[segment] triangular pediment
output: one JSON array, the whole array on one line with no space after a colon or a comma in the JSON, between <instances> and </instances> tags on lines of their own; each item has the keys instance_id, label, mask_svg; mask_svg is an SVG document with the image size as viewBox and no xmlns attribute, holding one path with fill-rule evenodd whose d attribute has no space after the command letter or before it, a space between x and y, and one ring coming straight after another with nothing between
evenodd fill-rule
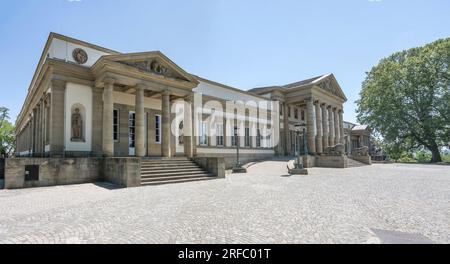
<instances>
[{"instance_id":1,"label":"triangular pediment","mask_svg":"<svg viewBox=\"0 0 450 264\"><path fill-rule=\"evenodd\" d=\"M335 78L333 74L331 74L327 76L323 78L322 78L315 83L315 86L319 87L321 89L338 97L343 99L343 100L347 101L347 99L340 86Z\"/></svg>"},{"instance_id":2,"label":"triangular pediment","mask_svg":"<svg viewBox=\"0 0 450 264\"><path fill-rule=\"evenodd\" d=\"M153 52L138 53L114 55L106 56L105 59L129 66L137 69L144 72L182 81L191 82L196 82L196 79L182 69L173 62L163 54L158 51Z\"/></svg>"}]
</instances>

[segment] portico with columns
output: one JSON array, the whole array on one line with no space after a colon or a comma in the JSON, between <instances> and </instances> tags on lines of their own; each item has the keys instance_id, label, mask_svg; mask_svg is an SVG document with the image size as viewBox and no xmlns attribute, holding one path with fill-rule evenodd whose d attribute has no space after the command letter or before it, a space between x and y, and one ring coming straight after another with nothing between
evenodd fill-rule
<instances>
[{"instance_id":1,"label":"portico with columns","mask_svg":"<svg viewBox=\"0 0 450 264\"><path fill-rule=\"evenodd\" d=\"M343 143L344 138L343 133L343 104L348 101L333 74L328 74L303 81L283 86L277 86L256 88L249 91L262 95L269 96L274 100L278 100L283 107L284 111L280 113L280 128L280 138L283 138L278 152L283 155L294 155L293 144L293 135L295 135L295 125L302 124L306 126L306 136L309 155L315 156L323 154L328 147ZM292 115L292 108L296 112L301 110L302 115Z\"/></svg>"},{"instance_id":2,"label":"portico with columns","mask_svg":"<svg viewBox=\"0 0 450 264\"><path fill-rule=\"evenodd\" d=\"M174 64L160 52L146 52L133 54L104 56L92 66L92 71L95 77L95 86L103 90L102 102L97 102L103 104L102 129L102 152L105 157L120 156L127 150L118 151L114 149L117 145L120 149L120 144L115 144L113 134L113 122L114 104L130 104L129 100L125 102L117 97L124 96L133 99L128 109L132 111L131 130L126 132L133 142L129 147L134 147L134 156L139 157L155 156L156 151L151 152L149 149L150 141L155 141L160 147L159 156L168 158L176 155L175 140L171 130L171 124L173 119L172 110L172 104L176 101L185 101L189 102L193 92L192 89L198 85L198 81ZM181 154L192 157L192 128L190 114L190 109L184 109L186 113L184 117L184 129L185 139L183 140L185 152ZM158 118L160 125L153 127L154 123L149 124L153 117L147 114L154 113ZM148 131L160 134L149 139ZM128 129L120 126L119 130Z\"/></svg>"}]
</instances>

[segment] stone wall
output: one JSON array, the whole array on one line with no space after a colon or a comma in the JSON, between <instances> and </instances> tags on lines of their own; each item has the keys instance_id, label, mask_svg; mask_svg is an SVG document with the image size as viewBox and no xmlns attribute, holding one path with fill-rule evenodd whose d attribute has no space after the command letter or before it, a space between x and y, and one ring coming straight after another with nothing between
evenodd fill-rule
<instances>
[{"instance_id":1,"label":"stone wall","mask_svg":"<svg viewBox=\"0 0 450 264\"><path fill-rule=\"evenodd\" d=\"M141 185L141 176L140 172L141 166L141 158L131 158L105 158L103 162L104 181L105 180L123 187L137 187Z\"/></svg>"},{"instance_id":2,"label":"stone wall","mask_svg":"<svg viewBox=\"0 0 450 264\"><path fill-rule=\"evenodd\" d=\"M31 187L53 186L58 185L77 184L93 182L102 180L102 173L101 168L102 162L102 158L12 158L5 161L5 189L11 189ZM38 165L39 176L38 179L29 181L25 180L25 165Z\"/></svg>"},{"instance_id":3,"label":"stone wall","mask_svg":"<svg viewBox=\"0 0 450 264\"><path fill-rule=\"evenodd\" d=\"M371 160L371 156L368 155L366 156L353 155L352 157L351 155L351 158L357 161L361 162L365 164L371 165L372 164Z\"/></svg>"},{"instance_id":4,"label":"stone wall","mask_svg":"<svg viewBox=\"0 0 450 264\"><path fill-rule=\"evenodd\" d=\"M231 169L236 163L236 154L225 154L197 153L196 157L203 158L207 157L222 158L224 159L225 169ZM274 154L252 154L240 153L239 157L240 159L241 164L243 164L256 161L264 160L274 158Z\"/></svg>"},{"instance_id":5,"label":"stone wall","mask_svg":"<svg viewBox=\"0 0 450 264\"><path fill-rule=\"evenodd\" d=\"M319 155L315 157L315 166L317 167L336 168L347 168L347 157L344 155Z\"/></svg>"},{"instance_id":6,"label":"stone wall","mask_svg":"<svg viewBox=\"0 0 450 264\"><path fill-rule=\"evenodd\" d=\"M215 175L216 177L221 178L225 178L225 159L223 158L209 157L194 157L194 162L207 171Z\"/></svg>"}]
</instances>

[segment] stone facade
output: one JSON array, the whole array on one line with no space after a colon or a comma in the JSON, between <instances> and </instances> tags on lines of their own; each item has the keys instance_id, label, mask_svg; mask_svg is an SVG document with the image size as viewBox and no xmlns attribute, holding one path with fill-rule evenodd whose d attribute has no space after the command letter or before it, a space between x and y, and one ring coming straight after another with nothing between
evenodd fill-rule
<instances>
[{"instance_id":1,"label":"stone facade","mask_svg":"<svg viewBox=\"0 0 450 264\"><path fill-rule=\"evenodd\" d=\"M17 157L63 158L76 157L103 157L104 163L118 168L125 175L118 175L109 169L104 170L111 174L111 180L125 186L133 186L138 182L127 178L132 171L126 169L133 159L117 160L107 158L129 158L186 156L190 158L222 157L226 168L233 167L237 143L242 150L242 162L265 159L278 155L294 155L301 142L294 126L304 123L309 153L312 157L323 154L325 148L343 142L343 104L347 100L334 76L330 74L287 85L252 89L247 92L208 80L186 72L159 51L124 54L51 32L30 87L29 92L16 123ZM70 136L73 130L70 119L75 108L78 112L77 120L83 125L77 128L77 135L81 133L80 139ZM234 107L230 113L227 106L231 101ZM71 51L62 52L63 48L70 46ZM271 103L261 107L265 101Z\"/></svg>"}]
</instances>

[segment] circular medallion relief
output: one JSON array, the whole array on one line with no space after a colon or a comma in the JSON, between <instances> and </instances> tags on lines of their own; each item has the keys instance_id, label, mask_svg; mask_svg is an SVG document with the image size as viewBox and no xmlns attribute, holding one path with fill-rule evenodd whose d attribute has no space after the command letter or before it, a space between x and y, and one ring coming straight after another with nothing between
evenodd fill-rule
<instances>
[{"instance_id":1,"label":"circular medallion relief","mask_svg":"<svg viewBox=\"0 0 450 264\"><path fill-rule=\"evenodd\" d=\"M74 49L72 54L73 58L78 64L82 64L86 63L88 59L88 55L87 54L83 49L77 48L75 49Z\"/></svg>"}]
</instances>

